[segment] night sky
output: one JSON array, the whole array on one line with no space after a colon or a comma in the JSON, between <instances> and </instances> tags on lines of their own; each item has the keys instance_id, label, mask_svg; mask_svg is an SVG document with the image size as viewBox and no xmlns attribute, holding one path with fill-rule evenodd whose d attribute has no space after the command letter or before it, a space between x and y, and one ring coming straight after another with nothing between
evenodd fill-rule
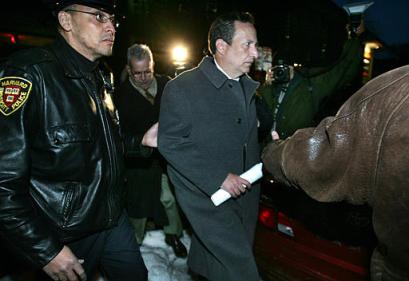
<instances>
[{"instance_id":1,"label":"night sky","mask_svg":"<svg viewBox=\"0 0 409 281\"><path fill-rule=\"evenodd\" d=\"M126 47L134 43L145 43L151 46L157 61L157 69L162 72L166 72L170 62L170 48L174 42L183 42L189 48L192 64L196 65L207 49L207 30L212 20L221 13L231 10L238 10L249 11L255 15L259 42L261 46L268 46L290 61L306 61L306 56L309 55L309 62L313 64L323 64L330 63L338 54L344 39L343 26L348 19L344 10L339 7L346 3L360 1L334 0L322 0L306 1L298 0L269 1L267 7L267 1L249 0L228 0L224 1L206 0L154 0L150 1L133 1L140 5L132 11L129 1L117 1L119 8L119 13L127 18L118 30L114 54L109 60L115 71L121 69L125 62ZM407 48L409 41L409 0L373 0L374 4L365 12L365 20L369 36L380 41L385 45L384 51L387 57L393 57L403 62L408 62ZM9 32L53 36L54 26L52 18L40 0L27 1L15 0L2 3L0 27L0 32ZM314 53L324 40L330 44L328 56L324 58L314 57ZM291 39L286 37L289 32Z\"/></svg>"}]
</instances>

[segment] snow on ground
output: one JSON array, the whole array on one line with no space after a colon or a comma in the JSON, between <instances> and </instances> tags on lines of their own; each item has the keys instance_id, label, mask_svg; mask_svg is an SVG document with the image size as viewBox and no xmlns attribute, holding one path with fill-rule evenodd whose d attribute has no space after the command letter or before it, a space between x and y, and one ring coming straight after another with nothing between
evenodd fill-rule
<instances>
[{"instance_id":1,"label":"snow on ground","mask_svg":"<svg viewBox=\"0 0 409 281\"><path fill-rule=\"evenodd\" d=\"M188 258L177 258L174 254L172 248L165 243L164 238L164 234L162 230L153 230L146 233L141 249L141 253L149 272L148 279L150 281L193 281L192 277L188 274L188 268L186 262ZM181 240L188 250L190 246L190 238L185 232Z\"/></svg>"}]
</instances>

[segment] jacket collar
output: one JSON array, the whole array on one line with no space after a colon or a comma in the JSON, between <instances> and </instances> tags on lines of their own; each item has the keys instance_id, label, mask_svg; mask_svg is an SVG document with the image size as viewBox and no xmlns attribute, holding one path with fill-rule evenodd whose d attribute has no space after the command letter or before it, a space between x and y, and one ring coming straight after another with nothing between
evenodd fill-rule
<instances>
[{"instance_id":1,"label":"jacket collar","mask_svg":"<svg viewBox=\"0 0 409 281\"><path fill-rule=\"evenodd\" d=\"M213 85L217 88L221 88L226 81L229 80L227 76L220 71L216 66L213 58L208 56L203 58L198 67L204 74ZM246 94L249 93L254 94L256 90L260 83L253 80L246 73L240 77L240 81Z\"/></svg>"},{"instance_id":2,"label":"jacket collar","mask_svg":"<svg viewBox=\"0 0 409 281\"><path fill-rule=\"evenodd\" d=\"M202 59L202 60L199 65L199 68L213 85L217 88L221 88L224 83L228 80L228 77L219 70L217 68L214 62L214 59L208 56L207 56Z\"/></svg>"},{"instance_id":3,"label":"jacket collar","mask_svg":"<svg viewBox=\"0 0 409 281\"><path fill-rule=\"evenodd\" d=\"M65 75L72 78L79 78L83 77L88 76L98 68L98 62L92 62L87 59L71 47L59 33L54 43L51 47L53 52L61 63L64 70Z\"/></svg>"}]
</instances>

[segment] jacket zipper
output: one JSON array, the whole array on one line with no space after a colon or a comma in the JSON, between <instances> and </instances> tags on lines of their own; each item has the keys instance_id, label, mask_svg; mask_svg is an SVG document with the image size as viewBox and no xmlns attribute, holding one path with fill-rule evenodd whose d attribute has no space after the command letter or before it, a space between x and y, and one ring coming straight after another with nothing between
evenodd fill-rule
<instances>
[{"instance_id":1,"label":"jacket zipper","mask_svg":"<svg viewBox=\"0 0 409 281\"><path fill-rule=\"evenodd\" d=\"M98 93L93 92L96 99L99 113L102 123L105 134L104 135L107 145L107 150L109 155L110 163L111 176L110 180L110 184L108 188L115 185L114 179L116 178L116 166L117 168L116 158L114 157L115 151L115 143L113 140L112 133L110 129L105 110L101 99ZM113 220L112 213L112 206L113 202L112 195L112 189L110 195L108 198L108 222L110 226Z\"/></svg>"},{"instance_id":2,"label":"jacket zipper","mask_svg":"<svg viewBox=\"0 0 409 281\"><path fill-rule=\"evenodd\" d=\"M71 213L72 213L72 207L73 209L72 203L74 195L74 189L70 186L66 192L64 197L63 214L63 227L66 227L69 221Z\"/></svg>"},{"instance_id":3,"label":"jacket zipper","mask_svg":"<svg viewBox=\"0 0 409 281\"><path fill-rule=\"evenodd\" d=\"M108 154L109 160L109 167L111 172L111 176L109 180L108 189L110 186L114 186L115 183L114 180L117 176L116 168L115 168L117 164L114 155L116 150L115 143L112 137L111 130L109 129L109 125L102 101L97 91L90 88L88 83L81 78L81 82L95 100L97 105L98 115L101 120L104 132L105 132L104 136L107 147ZM113 220L112 213L113 197L113 193L111 192L108 197L108 224L111 225Z\"/></svg>"}]
</instances>

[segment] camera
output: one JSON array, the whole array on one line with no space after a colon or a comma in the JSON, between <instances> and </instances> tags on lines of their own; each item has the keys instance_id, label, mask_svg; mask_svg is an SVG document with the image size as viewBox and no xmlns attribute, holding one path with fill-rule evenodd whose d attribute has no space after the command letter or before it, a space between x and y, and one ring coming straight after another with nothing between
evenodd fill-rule
<instances>
[{"instance_id":1,"label":"camera","mask_svg":"<svg viewBox=\"0 0 409 281\"><path fill-rule=\"evenodd\" d=\"M279 60L277 65L273 66L271 69L272 76L272 81L276 83L288 83L290 80L290 67L287 65L282 62L284 61Z\"/></svg>"}]
</instances>

